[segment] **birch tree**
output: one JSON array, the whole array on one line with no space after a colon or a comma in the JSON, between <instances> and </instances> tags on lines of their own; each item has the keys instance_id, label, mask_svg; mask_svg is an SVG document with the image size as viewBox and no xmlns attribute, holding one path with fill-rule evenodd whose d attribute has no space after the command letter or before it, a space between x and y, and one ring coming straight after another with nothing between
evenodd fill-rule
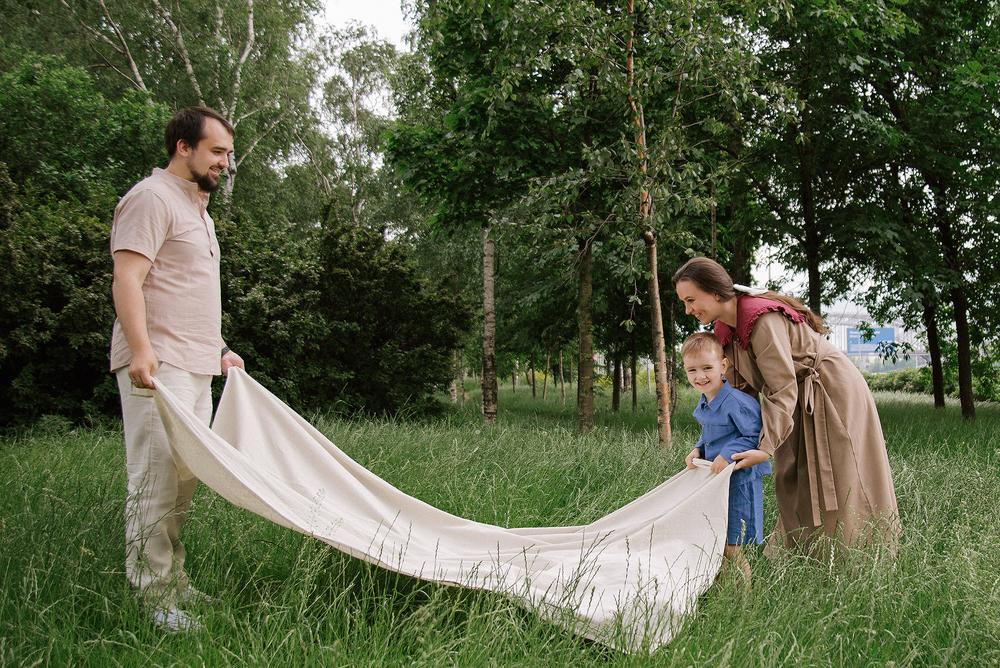
<instances>
[{"instance_id":1,"label":"birch tree","mask_svg":"<svg viewBox=\"0 0 1000 668\"><path fill-rule=\"evenodd\" d=\"M228 176L221 191L223 208L228 210L238 174L260 156L260 164L289 153L294 141L294 127L310 117L308 102L315 72L309 54L300 46L318 4L312 0L281 2L274 0L215 0L211 2L152 0L146 7L118 0L59 0L46 6L53 20L70 20L86 45L93 65L112 73L128 86L147 93L151 99L175 106L194 104L214 107L234 126L236 143Z\"/></svg>"},{"instance_id":2,"label":"birch tree","mask_svg":"<svg viewBox=\"0 0 1000 668\"><path fill-rule=\"evenodd\" d=\"M321 119L334 141L334 148L340 159L338 174L339 180L347 186L350 205L350 219L356 227L364 223L367 206L390 194L394 184L386 170L381 170L380 134L387 128L393 113L390 86L398 55L392 45L375 37L364 26L352 25L343 30L331 30L320 37L319 46L322 85ZM393 218L391 212L384 210L375 219Z\"/></svg>"}]
</instances>

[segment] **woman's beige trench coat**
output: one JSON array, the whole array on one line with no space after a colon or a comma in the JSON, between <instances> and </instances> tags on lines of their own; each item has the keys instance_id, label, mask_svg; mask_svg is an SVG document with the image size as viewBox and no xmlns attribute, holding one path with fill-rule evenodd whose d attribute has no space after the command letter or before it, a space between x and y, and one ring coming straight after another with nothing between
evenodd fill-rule
<instances>
[{"instance_id":1,"label":"woman's beige trench coat","mask_svg":"<svg viewBox=\"0 0 1000 668\"><path fill-rule=\"evenodd\" d=\"M898 509L884 439L874 401L863 376L843 353L805 323L794 323L779 312L762 313L753 327L746 350L734 338L724 348L730 363L730 383L735 387L760 394L763 425L759 448L773 455L774 478L779 518L769 544L791 546L808 542L820 532L849 545L876 537L894 544L899 531Z\"/></svg>"}]
</instances>

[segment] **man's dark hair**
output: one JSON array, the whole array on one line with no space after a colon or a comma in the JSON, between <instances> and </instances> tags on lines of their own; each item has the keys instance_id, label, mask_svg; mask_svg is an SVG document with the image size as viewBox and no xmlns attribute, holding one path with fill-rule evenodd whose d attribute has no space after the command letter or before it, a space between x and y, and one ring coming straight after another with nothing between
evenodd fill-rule
<instances>
[{"instance_id":1,"label":"man's dark hair","mask_svg":"<svg viewBox=\"0 0 1000 668\"><path fill-rule=\"evenodd\" d=\"M192 148L196 147L203 135L203 129L206 118L212 118L218 121L224 126L231 136L235 134L232 126L223 116L213 109L202 106L182 108L176 112L166 126L165 137L165 144L169 158L173 158L176 151L177 142L183 140Z\"/></svg>"}]
</instances>

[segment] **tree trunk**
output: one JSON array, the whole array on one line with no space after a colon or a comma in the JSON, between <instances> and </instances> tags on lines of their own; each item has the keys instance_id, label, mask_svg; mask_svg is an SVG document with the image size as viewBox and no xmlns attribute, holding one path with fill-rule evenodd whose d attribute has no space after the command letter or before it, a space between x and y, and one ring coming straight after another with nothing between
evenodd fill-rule
<instances>
[{"instance_id":1,"label":"tree trunk","mask_svg":"<svg viewBox=\"0 0 1000 668\"><path fill-rule=\"evenodd\" d=\"M663 324L659 292L656 244L656 236L652 229L652 196L647 187L647 149L643 109L641 104L633 94L635 77L634 66L634 43L635 21L634 0L627 0L627 11L632 22L626 49L626 71L628 83L627 96L633 119L640 180L639 203L639 221L647 248L650 275L649 284L649 295L651 310L654 365L656 372L657 415L659 443L662 447L669 448L671 444L669 400L670 394L666 376L666 361L664 349Z\"/></svg>"},{"instance_id":2,"label":"tree trunk","mask_svg":"<svg viewBox=\"0 0 1000 668\"><path fill-rule=\"evenodd\" d=\"M662 315L658 281L656 238L652 230L647 230L644 236L647 248L650 275L649 284L649 297L651 309L652 331L652 345L656 383L658 436L660 445L668 450L671 446L670 405L671 394L667 376L667 362L666 358Z\"/></svg>"},{"instance_id":3,"label":"tree trunk","mask_svg":"<svg viewBox=\"0 0 1000 668\"><path fill-rule=\"evenodd\" d=\"M494 243L490 235L491 228L488 224L482 231L483 257L483 353L482 376L482 395L484 422L492 425L496 420L498 409L498 391L496 370L495 340L494 265Z\"/></svg>"},{"instance_id":4,"label":"tree trunk","mask_svg":"<svg viewBox=\"0 0 1000 668\"><path fill-rule=\"evenodd\" d=\"M551 351L547 351L543 379L543 384L542 395L543 403L546 397L547 382L551 367Z\"/></svg>"},{"instance_id":5,"label":"tree trunk","mask_svg":"<svg viewBox=\"0 0 1000 668\"><path fill-rule=\"evenodd\" d=\"M668 363L668 386L670 389L670 411L671 415L675 411L678 397L677 392L678 379L676 378L677 360L678 351L676 341L676 301L671 300L668 309L669 316L668 345L670 352Z\"/></svg>"},{"instance_id":6,"label":"tree trunk","mask_svg":"<svg viewBox=\"0 0 1000 668\"><path fill-rule=\"evenodd\" d=\"M810 309L819 316L822 311L822 287L820 269L820 256L818 234L814 228L809 228L807 232L806 254L808 285L808 300Z\"/></svg>"},{"instance_id":7,"label":"tree trunk","mask_svg":"<svg viewBox=\"0 0 1000 668\"><path fill-rule=\"evenodd\" d=\"M964 289L961 285L957 285L950 290L956 327L956 336L958 364L959 396L963 417L969 419L975 418L975 407L972 380L970 334L968 320L968 304Z\"/></svg>"},{"instance_id":8,"label":"tree trunk","mask_svg":"<svg viewBox=\"0 0 1000 668\"><path fill-rule=\"evenodd\" d=\"M631 331L631 349L630 353L631 385L632 413L637 415L637 387L638 383L637 372L637 348L635 330Z\"/></svg>"},{"instance_id":9,"label":"tree trunk","mask_svg":"<svg viewBox=\"0 0 1000 668\"><path fill-rule=\"evenodd\" d=\"M460 349L453 352L453 380L451 386L451 398L453 403L457 403L461 399L461 403L464 407L465 399L464 376L465 376L463 358Z\"/></svg>"},{"instance_id":10,"label":"tree trunk","mask_svg":"<svg viewBox=\"0 0 1000 668\"><path fill-rule=\"evenodd\" d=\"M612 394L612 412L618 412L620 408L622 377L622 363L619 356L615 355L613 362L612 385L613 383Z\"/></svg>"},{"instance_id":11,"label":"tree trunk","mask_svg":"<svg viewBox=\"0 0 1000 668\"><path fill-rule=\"evenodd\" d=\"M714 179L710 184L710 196L712 201L710 208L711 242L711 259L718 261L718 244L717 221L717 204L715 200L716 194Z\"/></svg>"},{"instance_id":12,"label":"tree trunk","mask_svg":"<svg viewBox=\"0 0 1000 668\"><path fill-rule=\"evenodd\" d=\"M517 378L517 363L515 360L514 367L512 374L512 392L516 392Z\"/></svg>"},{"instance_id":13,"label":"tree trunk","mask_svg":"<svg viewBox=\"0 0 1000 668\"><path fill-rule=\"evenodd\" d=\"M928 353L930 357L932 380L932 390L935 408L943 408L945 404L945 399L942 362L935 305L930 295L925 294L923 298L923 320L927 334Z\"/></svg>"},{"instance_id":14,"label":"tree trunk","mask_svg":"<svg viewBox=\"0 0 1000 668\"><path fill-rule=\"evenodd\" d=\"M752 273L753 256L756 246L753 240L756 236L749 231L747 221L738 219L738 211L749 210L748 197L748 185L746 175L741 171L731 176L727 185L727 200L724 212L724 224L727 229L727 237L730 243L729 272L734 282L753 286ZM730 116L730 131L728 137L728 152L730 157L739 162L743 159L744 140L742 126L742 117L734 105L727 104Z\"/></svg>"},{"instance_id":15,"label":"tree trunk","mask_svg":"<svg viewBox=\"0 0 1000 668\"><path fill-rule=\"evenodd\" d=\"M968 320L968 307L964 278L965 272L960 259L960 244L956 242L945 202L947 198L945 188L937 177L925 175L925 179L929 183L937 201L935 217L938 233L946 264L951 274L950 279L952 283L949 293L953 307L957 347L959 396L963 417L969 419L975 418L975 408L972 381L970 334Z\"/></svg>"},{"instance_id":16,"label":"tree trunk","mask_svg":"<svg viewBox=\"0 0 1000 668\"><path fill-rule=\"evenodd\" d=\"M579 353L577 381L577 415L579 432L583 434L589 433L593 427L594 410L593 405L593 365L592 312L592 248L589 240L583 239L579 241L580 252L578 318L579 340Z\"/></svg>"},{"instance_id":17,"label":"tree trunk","mask_svg":"<svg viewBox=\"0 0 1000 668\"><path fill-rule=\"evenodd\" d=\"M734 282L746 285L753 285L752 272L752 266L754 253L749 239L744 235L740 235L733 244L730 256L730 263L733 268L731 276ZM729 204L726 210L735 213L735 206Z\"/></svg>"},{"instance_id":18,"label":"tree trunk","mask_svg":"<svg viewBox=\"0 0 1000 668\"><path fill-rule=\"evenodd\" d=\"M821 314L822 304L822 288L820 270L820 234L817 226L814 193L813 173L811 167L811 162L813 158L811 151L804 147L799 152L800 195L803 213L804 233L804 254L806 263L808 282L808 304L810 309L817 314Z\"/></svg>"},{"instance_id":19,"label":"tree trunk","mask_svg":"<svg viewBox=\"0 0 1000 668\"><path fill-rule=\"evenodd\" d=\"M565 386L566 382L564 374L563 361L563 355L560 347L558 354L558 362L560 386L560 400L562 405L565 406Z\"/></svg>"},{"instance_id":20,"label":"tree trunk","mask_svg":"<svg viewBox=\"0 0 1000 668\"><path fill-rule=\"evenodd\" d=\"M535 362L535 354L536 353L532 352L529 363L530 379L531 390L533 399L537 398L536 397L536 385Z\"/></svg>"}]
</instances>

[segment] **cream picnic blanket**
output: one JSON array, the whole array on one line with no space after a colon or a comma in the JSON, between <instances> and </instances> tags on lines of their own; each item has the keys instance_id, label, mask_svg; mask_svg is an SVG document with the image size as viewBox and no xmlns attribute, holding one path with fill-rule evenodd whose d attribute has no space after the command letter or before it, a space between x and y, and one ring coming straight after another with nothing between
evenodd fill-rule
<instances>
[{"instance_id":1,"label":"cream picnic blanket","mask_svg":"<svg viewBox=\"0 0 1000 668\"><path fill-rule=\"evenodd\" d=\"M697 470L685 470L624 507L592 523L569 527L507 528L466 520L435 508L400 491L350 458L306 421L241 370L232 368L211 429L182 407L167 387L157 386L156 399L183 474L187 470L232 503L286 527L317 538L350 555L397 572L425 580L500 592L568 630L625 651L650 651L669 641L700 595L712 584L721 562L726 530L730 468L714 476L703 461Z\"/></svg>"}]
</instances>

